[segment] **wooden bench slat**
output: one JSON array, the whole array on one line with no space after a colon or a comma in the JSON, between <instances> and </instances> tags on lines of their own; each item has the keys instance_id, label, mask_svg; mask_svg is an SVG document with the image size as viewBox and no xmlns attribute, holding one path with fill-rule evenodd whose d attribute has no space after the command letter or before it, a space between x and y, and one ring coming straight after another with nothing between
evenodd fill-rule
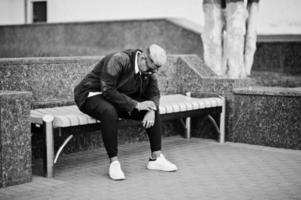
<instances>
[{"instance_id":1,"label":"wooden bench slat","mask_svg":"<svg viewBox=\"0 0 301 200\"><path fill-rule=\"evenodd\" d=\"M50 108L36 109L31 111L31 123L42 124L42 120L43 116L48 115L54 116L53 127L65 127L81 125L99 123L97 120L81 112L77 107L78 106L72 105L74 106L66 106ZM219 97L201 98L196 98L184 96L185 95L176 94L174 95L166 95L161 97L159 111L160 109L160 114L168 114L188 111L206 108L221 106L223 105L223 101Z\"/></svg>"}]
</instances>

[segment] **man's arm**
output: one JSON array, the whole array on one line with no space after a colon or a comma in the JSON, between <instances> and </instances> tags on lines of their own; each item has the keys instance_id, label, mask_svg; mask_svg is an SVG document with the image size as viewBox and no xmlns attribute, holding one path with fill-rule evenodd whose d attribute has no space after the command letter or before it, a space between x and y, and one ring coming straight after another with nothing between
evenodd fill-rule
<instances>
[{"instance_id":1,"label":"man's arm","mask_svg":"<svg viewBox=\"0 0 301 200\"><path fill-rule=\"evenodd\" d=\"M129 59L130 59L126 54L118 53L117 53L109 60L106 66L104 66L104 70L100 79L101 83L101 90L104 97L104 98L113 103L124 109L128 112L131 112L136 106L138 102L135 100L124 94L119 92L117 89L117 82L121 74L123 69L128 65L130 61Z\"/></svg>"},{"instance_id":2,"label":"man's arm","mask_svg":"<svg viewBox=\"0 0 301 200\"><path fill-rule=\"evenodd\" d=\"M146 96L147 98L155 103L157 110L159 109L160 93L158 85L158 82L156 77L154 74L149 77L149 82L150 80L148 88L146 92Z\"/></svg>"}]
</instances>

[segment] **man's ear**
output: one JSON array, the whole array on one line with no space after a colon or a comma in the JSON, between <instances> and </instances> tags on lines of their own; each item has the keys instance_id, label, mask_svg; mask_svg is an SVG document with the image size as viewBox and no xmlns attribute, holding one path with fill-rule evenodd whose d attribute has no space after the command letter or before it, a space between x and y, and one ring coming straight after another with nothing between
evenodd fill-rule
<instances>
[{"instance_id":1,"label":"man's ear","mask_svg":"<svg viewBox=\"0 0 301 200\"><path fill-rule=\"evenodd\" d=\"M142 52L139 56L138 61L138 66L140 69L140 65L143 59L146 59L146 57Z\"/></svg>"},{"instance_id":2,"label":"man's ear","mask_svg":"<svg viewBox=\"0 0 301 200\"><path fill-rule=\"evenodd\" d=\"M140 54L141 59L146 59L146 55L143 53Z\"/></svg>"}]
</instances>

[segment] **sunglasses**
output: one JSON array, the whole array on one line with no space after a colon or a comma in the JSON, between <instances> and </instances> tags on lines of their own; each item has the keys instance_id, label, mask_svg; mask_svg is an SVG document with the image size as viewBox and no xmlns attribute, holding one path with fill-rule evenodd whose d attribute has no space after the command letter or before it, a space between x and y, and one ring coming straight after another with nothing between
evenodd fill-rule
<instances>
[{"instance_id":1,"label":"sunglasses","mask_svg":"<svg viewBox=\"0 0 301 200\"><path fill-rule=\"evenodd\" d=\"M155 64L153 60L149 57L147 57L147 61L148 59L147 64L148 68L147 72L152 74L157 72L161 66Z\"/></svg>"}]
</instances>

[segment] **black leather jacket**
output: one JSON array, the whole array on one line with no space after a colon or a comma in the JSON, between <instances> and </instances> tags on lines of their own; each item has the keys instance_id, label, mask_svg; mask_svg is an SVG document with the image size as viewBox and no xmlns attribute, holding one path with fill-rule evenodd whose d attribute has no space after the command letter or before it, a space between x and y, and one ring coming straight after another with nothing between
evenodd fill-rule
<instances>
[{"instance_id":1,"label":"black leather jacket","mask_svg":"<svg viewBox=\"0 0 301 200\"><path fill-rule=\"evenodd\" d=\"M160 94L157 81L155 75L148 75L138 79L142 81L142 83L137 85L135 80L135 58L137 51L143 52L138 49L134 50L127 50L107 55L96 65L92 71L86 75L84 79L75 87L74 92L75 101L80 110L88 97L89 92L102 92L103 97L119 107L124 109L128 112L130 112L135 108L137 101L146 100L152 100L156 105L158 110L159 104ZM137 95L137 90L139 90L139 95Z\"/></svg>"}]
</instances>

